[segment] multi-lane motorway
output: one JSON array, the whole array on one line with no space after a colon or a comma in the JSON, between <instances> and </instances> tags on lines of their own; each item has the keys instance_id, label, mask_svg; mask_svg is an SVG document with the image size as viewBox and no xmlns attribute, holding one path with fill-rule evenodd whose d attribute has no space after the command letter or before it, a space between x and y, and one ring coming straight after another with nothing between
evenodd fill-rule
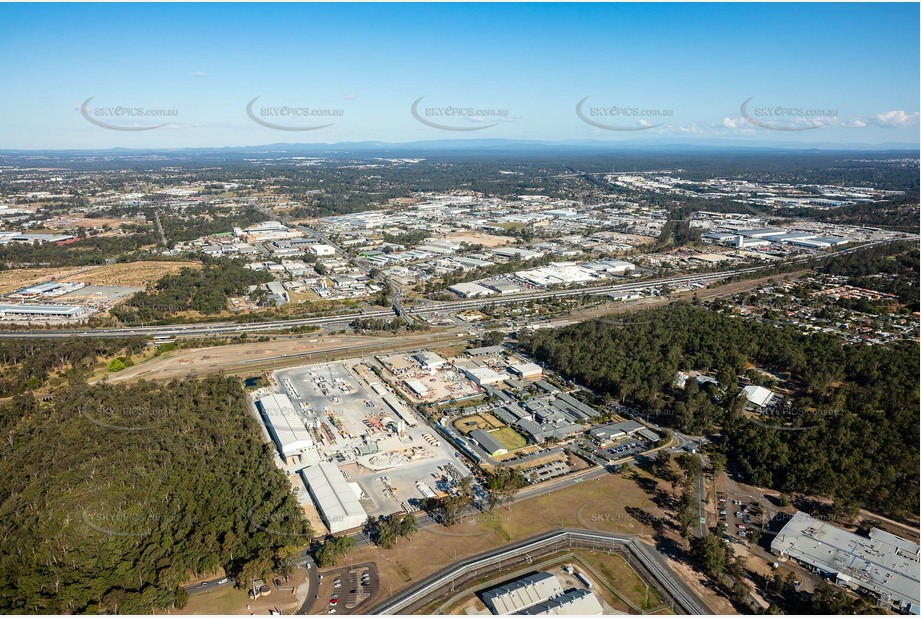
<instances>
[{"instance_id":1,"label":"multi-lane motorway","mask_svg":"<svg viewBox=\"0 0 921 618\"><path fill-rule=\"evenodd\" d=\"M208 322L189 324L91 329L61 329L0 331L0 338L15 338L42 339L73 337L188 336L202 336L249 333L283 330L302 326L341 327L358 318L386 318L394 316L394 309L384 309L375 311L295 319L252 322ZM444 302L429 301L424 307L404 307L400 300L400 288L396 288L392 300L397 312L407 320L412 316L474 309L487 305L501 305L533 300L590 295L605 295L620 292L627 292L666 286L670 287L700 284L707 285L726 278L763 272L768 275L776 265L753 267L709 273L674 276L656 279L609 284L601 286L549 291L543 290L493 297ZM835 256L852 252L888 241L878 241L836 252ZM801 264L812 260L816 256L806 256L785 263L790 264ZM307 231L325 239L312 229Z\"/></svg>"},{"instance_id":2,"label":"multi-lane motorway","mask_svg":"<svg viewBox=\"0 0 921 618\"><path fill-rule=\"evenodd\" d=\"M341 326L359 318L385 318L395 316L392 310L374 311L296 319L240 323L236 322L211 322L173 325L86 329L32 330L0 331L0 338L33 338L42 339L72 337L188 336L249 333L288 329L309 325L322 327ZM687 275L594 287L552 291L537 291L484 299L474 299L437 303L431 302L424 307L404 308L405 315L423 315L473 309L489 304L494 305L508 304L532 300L589 295L603 295L619 292L635 291L653 287L702 284L708 284L728 277L757 272L759 268L745 269L715 273Z\"/></svg>"}]
</instances>

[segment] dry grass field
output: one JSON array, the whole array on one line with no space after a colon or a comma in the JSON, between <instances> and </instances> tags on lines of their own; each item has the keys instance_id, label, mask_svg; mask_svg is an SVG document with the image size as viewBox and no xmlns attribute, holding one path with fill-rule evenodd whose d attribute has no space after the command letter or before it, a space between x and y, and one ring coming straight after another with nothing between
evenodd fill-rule
<instances>
[{"instance_id":1,"label":"dry grass field","mask_svg":"<svg viewBox=\"0 0 921 618\"><path fill-rule=\"evenodd\" d=\"M8 293L24 287L41 283L47 281L52 278L62 278L91 270L96 267L66 267L64 268L31 268L6 270L0 271L0 293Z\"/></svg>"},{"instance_id":2,"label":"dry grass field","mask_svg":"<svg viewBox=\"0 0 921 618\"><path fill-rule=\"evenodd\" d=\"M177 273L183 268L201 268L201 263L194 261L139 261L141 262L121 263L95 267L77 275L61 278L63 282L78 281L98 285L119 285L145 287L157 281L165 275Z\"/></svg>"},{"instance_id":3,"label":"dry grass field","mask_svg":"<svg viewBox=\"0 0 921 618\"><path fill-rule=\"evenodd\" d=\"M483 246L489 248L507 245L515 242L515 238L479 233L455 233L447 236L448 239L458 242L465 242L472 245L478 244Z\"/></svg>"},{"instance_id":4,"label":"dry grass field","mask_svg":"<svg viewBox=\"0 0 921 618\"><path fill-rule=\"evenodd\" d=\"M178 272L182 267L201 268L201 263L194 261L163 262L159 261L141 261L129 263L119 263L110 265L52 268L31 268L6 270L0 271L0 294L8 293L18 289L52 280L63 282L82 282L95 285L118 285L144 287L159 280L164 275Z\"/></svg>"}]
</instances>

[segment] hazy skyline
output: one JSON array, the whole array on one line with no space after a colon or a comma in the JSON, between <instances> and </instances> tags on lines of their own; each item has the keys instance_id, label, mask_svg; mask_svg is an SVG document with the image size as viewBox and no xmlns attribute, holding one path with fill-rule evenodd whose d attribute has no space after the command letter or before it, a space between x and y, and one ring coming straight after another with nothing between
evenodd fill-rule
<instances>
[{"instance_id":1,"label":"hazy skyline","mask_svg":"<svg viewBox=\"0 0 921 618\"><path fill-rule=\"evenodd\" d=\"M547 140L658 141L731 140L735 143L919 143L919 8L917 4L650 4L481 4L477 5L425 4L160 4L22 5L0 4L0 52L6 60L0 70L5 92L0 108L6 120L0 130L0 149L241 146L283 142L412 141L466 138ZM127 107L166 111L154 117Z\"/></svg>"}]
</instances>

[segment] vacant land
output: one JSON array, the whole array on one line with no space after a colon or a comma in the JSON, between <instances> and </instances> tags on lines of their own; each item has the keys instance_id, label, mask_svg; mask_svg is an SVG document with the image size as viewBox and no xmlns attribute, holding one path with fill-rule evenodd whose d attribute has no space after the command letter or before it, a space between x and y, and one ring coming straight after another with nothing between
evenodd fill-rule
<instances>
[{"instance_id":1,"label":"vacant land","mask_svg":"<svg viewBox=\"0 0 921 618\"><path fill-rule=\"evenodd\" d=\"M456 242L463 243L465 242L471 245L482 245L489 248L506 245L514 242L514 238L480 233L458 233L448 235L447 238Z\"/></svg>"},{"instance_id":2,"label":"vacant land","mask_svg":"<svg viewBox=\"0 0 921 618\"><path fill-rule=\"evenodd\" d=\"M75 274L89 271L97 268L92 267L37 268L12 269L0 271L0 293L8 293L26 287L48 281L53 278L58 279L65 278ZM79 280L78 276L73 278Z\"/></svg>"},{"instance_id":3,"label":"vacant land","mask_svg":"<svg viewBox=\"0 0 921 618\"><path fill-rule=\"evenodd\" d=\"M513 504L509 509L498 507L494 513L485 513L465 519L463 523L448 528L440 526L421 529L408 541L401 540L394 549L384 550L373 546L360 548L349 554L353 562L374 561L378 566L381 579L381 589L396 591L464 557L493 549L553 529L564 527L591 528L608 531L635 534L650 538L654 530L644 520L648 518L632 516L641 510L650 514L649 520L662 514L648 493L631 480L613 475L606 475L579 483L570 483L567 487ZM419 560L419 556L427 556L425 561Z\"/></svg>"},{"instance_id":4,"label":"vacant land","mask_svg":"<svg viewBox=\"0 0 921 618\"><path fill-rule=\"evenodd\" d=\"M136 379L155 379L164 380L217 373L223 371L247 375L258 375L267 370L343 358L348 358L370 353L378 354L387 350L417 349L455 336L455 331L445 331L445 333L413 335L389 339L368 336L308 337L279 337L266 342L247 341L246 345L228 345L180 350L168 353L115 374L108 374L109 381L126 381Z\"/></svg>"},{"instance_id":5,"label":"vacant land","mask_svg":"<svg viewBox=\"0 0 921 618\"><path fill-rule=\"evenodd\" d=\"M182 267L201 268L201 263L193 261L141 261L135 262L96 266L53 268L31 268L6 270L0 271L0 294L14 291L21 288L53 280L63 282L80 282L97 285L121 285L143 288L157 281L166 274L177 273Z\"/></svg>"},{"instance_id":6,"label":"vacant land","mask_svg":"<svg viewBox=\"0 0 921 618\"><path fill-rule=\"evenodd\" d=\"M140 287L146 287L156 282L165 275L177 273L183 268L201 268L201 263L194 261L138 261L140 262L120 263L95 267L73 276L60 278L62 282L77 281L98 285L120 285Z\"/></svg>"},{"instance_id":7,"label":"vacant land","mask_svg":"<svg viewBox=\"0 0 921 618\"><path fill-rule=\"evenodd\" d=\"M635 607L645 610L656 609L662 605L662 601L657 592L645 583L621 555L601 552L593 552L586 550L575 550L573 553L603 579L622 598Z\"/></svg>"}]
</instances>

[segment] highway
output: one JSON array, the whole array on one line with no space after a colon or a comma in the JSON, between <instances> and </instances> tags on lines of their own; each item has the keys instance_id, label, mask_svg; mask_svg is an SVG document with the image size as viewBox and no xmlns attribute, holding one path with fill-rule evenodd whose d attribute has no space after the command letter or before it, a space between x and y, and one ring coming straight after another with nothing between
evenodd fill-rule
<instances>
[{"instance_id":1,"label":"highway","mask_svg":"<svg viewBox=\"0 0 921 618\"><path fill-rule=\"evenodd\" d=\"M18 330L0 331L0 338L52 339L70 337L193 336L204 336L262 332L287 329L310 325L321 327L343 326L359 318L393 318L394 310L384 309L375 311L284 320L270 320L258 322L210 322L156 326L144 326L90 329ZM618 292L639 290L654 287L712 283L736 275L757 272L760 267L742 270L703 274L677 276L639 282L620 283L595 287L550 291L544 290L484 299L480 298L440 303L414 308L401 308L405 315L423 315L473 309L488 305L500 305L516 303L524 301L587 295L604 295Z\"/></svg>"},{"instance_id":2,"label":"highway","mask_svg":"<svg viewBox=\"0 0 921 618\"><path fill-rule=\"evenodd\" d=\"M762 272L768 275L775 265L768 265L709 273L674 276L650 280L625 282L599 286L561 290L543 290L492 297L443 302L429 301L425 306L405 308L400 301L401 288L397 287L392 299L394 308L367 312L282 320L271 320L256 322L209 322L188 324L90 329L64 329L0 330L0 338L25 339L48 339L72 337L101 337L162 336L167 337L229 335L290 329L301 326L342 327L358 318L391 318L395 311L401 318L412 321L410 316L450 312L480 308L486 305L500 305L537 300L588 295L593 296L634 291L665 286L706 285L731 277ZM879 241L836 252L834 256L848 253L886 242ZM788 265L811 261L816 256L808 256L787 262ZM318 232L304 228L308 232L323 238Z\"/></svg>"}]
</instances>

